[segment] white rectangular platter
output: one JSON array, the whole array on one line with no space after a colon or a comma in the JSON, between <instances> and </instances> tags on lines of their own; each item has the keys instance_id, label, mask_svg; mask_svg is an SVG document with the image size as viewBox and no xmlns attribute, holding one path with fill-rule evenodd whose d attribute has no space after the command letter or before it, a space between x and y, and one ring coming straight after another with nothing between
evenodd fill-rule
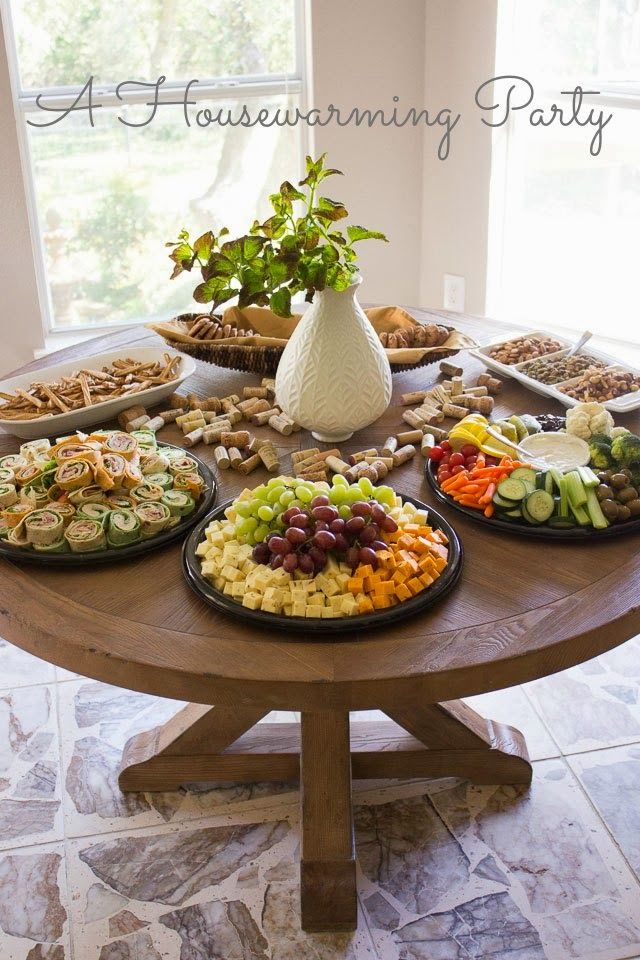
<instances>
[{"instance_id":1,"label":"white rectangular platter","mask_svg":"<svg viewBox=\"0 0 640 960\"><path fill-rule=\"evenodd\" d=\"M173 393L196 369L196 362L190 357L156 347L126 347L89 357L78 358L53 366L32 371L0 382L0 392L11 393L19 388L27 390L34 381L49 383L85 367L100 369L117 359L127 357L141 362L162 360L165 354L172 356L180 356L180 365L177 379L154 386L134 394L105 401L67 413L60 413L53 416L27 420L2 419L2 408L0 404L0 429L24 439L63 436L77 430L111 420L124 410L134 405L154 406Z\"/></svg>"},{"instance_id":2,"label":"white rectangular platter","mask_svg":"<svg viewBox=\"0 0 640 960\"><path fill-rule=\"evenodd\" d=\"M492 370L504 377L515 379L534 392L551 397L567 407L576 405L579 401L562 392L562 386L574 383L575 379L551 385L542 383L527 375L521 369L527 361L516 365L509 365L496 361L488 353L497 346L523 336L534 337L551 337L563 345L563 349L553 353L545 354L545 358L561 358L572 345L572 341L547 331L529 331L495 339L470 353ZM588 343L580 352L593 357L605 363L607 368L629 372L640 376L640 369L622 362L617 358L590 347ZM615 399L604 402L603 406L614 413L626 413L640 408L640 390Z\"/></svg>"}]
</instances>

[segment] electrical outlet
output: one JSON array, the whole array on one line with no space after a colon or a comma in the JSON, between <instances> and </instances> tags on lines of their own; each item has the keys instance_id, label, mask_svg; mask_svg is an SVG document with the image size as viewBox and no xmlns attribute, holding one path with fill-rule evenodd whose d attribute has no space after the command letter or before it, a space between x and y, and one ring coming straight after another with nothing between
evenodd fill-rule
<instances>
[{"instance_id":1,"label":"electrical outlet","mask_svg":"<svg viewBox=\"0 0 640 960\"><path fill-rule=\"evenodd\" d=\"M443 281L443 307L445 309L457 312L463 312L465 304L465 279L463 276L444 274Z\"/></svg>"}]
</instances>

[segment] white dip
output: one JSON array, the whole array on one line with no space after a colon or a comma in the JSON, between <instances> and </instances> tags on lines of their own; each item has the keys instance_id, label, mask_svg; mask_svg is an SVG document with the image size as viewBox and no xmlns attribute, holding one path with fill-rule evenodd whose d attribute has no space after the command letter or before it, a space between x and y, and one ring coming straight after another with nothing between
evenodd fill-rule
<instances>
[{"instance_id":1,"label":"white dip","mask_svg":"<svg viewBox=\"0 0 640 960\"><path fill-rule=\"evenodd\" d=\"M555 468L564 472L570 471L580 466L588 465L590 458L589 446L586 441L574 435L563 433L547 433L543 432L528 436L521 441L519 446L533 457L546 463L549 468Z\"/></svg>"}]
</instances>

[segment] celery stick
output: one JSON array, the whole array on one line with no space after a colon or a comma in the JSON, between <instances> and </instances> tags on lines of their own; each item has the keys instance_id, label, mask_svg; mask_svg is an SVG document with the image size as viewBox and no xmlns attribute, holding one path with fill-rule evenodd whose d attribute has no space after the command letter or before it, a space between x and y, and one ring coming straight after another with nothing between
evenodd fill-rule
<instances>
[{"instance_id":1,"label":"celery stick","mask_svg":"<svg viewBox=\"0 0 640 960\"><path fill-rule=\"evenodd\" d=\"M584 506L577 506L572 503L574 502L569 501L570 509L579 525L582 526L591 526L591 519Z\"/></svg>"},{"instance_id":2,"label":"celery stick","mask_svg":"<svg viewBox=\"0 0 640 960\"><path fill-rule=\"evenodd\" d=\"M556 486L559 493L562 494L563 478L563 474L559 470L555 468L550 468L549 472Z\"/></svg>"},{"instance_id":3,"label":"celery stick","mask_svg":"<svg viewBox=\"0 0 640 960\"><path fill-rule=\"evenodd\" d=\"M604 514L601 508L595 492L592 487L587 490L587 510L592 524L595 529L604 529L608 527L609 523Z\"/></svg>"},{"instance_id":4,"label":"celery stick","mask_svg":"<svg viewBox=\"0 0 640 960\"><path fill-rule=\"evenodd\" d=\"M570 516L570 511L569 502L565 477L557 471L554 471L554 482L558 483L558 487L560 494L560 516ZM559 473L556 479L555 473Z\"/></svg>"},{"instance_id":5,"label":"celery stick","mask_svg":"<svg viewBox=\"0 0 640 960\"><path fill-rule=\"evenodd\" d=\"M573 507L585 506L587 502L587 493L578 472L575 470L565 474L565 482L567 486L567 491L570 502Z\"/></svg>"},{"instance_id":6,"label":"celery stick","mask_svg":"<svg viewBox=\"0 0 640 960\"><path fill-rule=\"evenodd\" d=\"M579 467L577 471L584 487L588 489L597 487L600 482L596 475L590 467Z\"/></svg>"}]
</instances>

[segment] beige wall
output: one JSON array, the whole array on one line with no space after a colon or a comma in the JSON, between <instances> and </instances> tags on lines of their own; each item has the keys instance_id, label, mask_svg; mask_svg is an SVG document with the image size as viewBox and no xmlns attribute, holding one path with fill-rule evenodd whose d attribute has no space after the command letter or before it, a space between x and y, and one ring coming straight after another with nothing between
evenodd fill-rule
<instances>
[{"instance_id":1,"label":"beige wall","mask_svg":"<svg viewBox=\"0 0 640 960\"><path fill-rule=\"evenodd\" d=\"M344 180L329 181L338 199L345 200L353 222L384 231L390 239L389 245L367 240L361 244L362 300L416 304L419 298L422 226L421 222L423 134L419 127L339 127L332 125L314 129L315 150L328 152L331 164L346 172ZM311 0L311 39L312 87L309 98L311 105L324 109L331 103L340 108L382 108L391 113L394 95L399 97L398 108L423 105L425 25L425 1L419 0Z\"/></svg>"},{"instance_id":2,"label":"beige wall","mask_svg":"<svg viewBox=\"0 0 640 960\"><path fill-rule=\"evenodd\" d=\"M28 218L20 161L17 133L13 105L9 97L0 96L0 365L0 375L7 373L19 365L33 359L33 351L42 346L42 323L36 283ZM0 22L0 91L9 90L9 79L6 51Z\"/></svg>"},{"instance_id":3,"label":"beige wall","mask_svg":"<svg viewBox=\"0 0 640 960\"><path fill-rule=\"evenodd\" d=\"M427 0L426 16L425 103L450 107L463 116L453 132L451 154L445 162L437 159L435 134L432 130L425 133L423 176L423 236L420 302L425 305L442 306L443 273L462 275L466 278L466 312L483 313L485 309L491 150L491 129L481 123L474 101L475 91L480 84L494 75L497 0Z\"/></svg>"}]
</instances>

